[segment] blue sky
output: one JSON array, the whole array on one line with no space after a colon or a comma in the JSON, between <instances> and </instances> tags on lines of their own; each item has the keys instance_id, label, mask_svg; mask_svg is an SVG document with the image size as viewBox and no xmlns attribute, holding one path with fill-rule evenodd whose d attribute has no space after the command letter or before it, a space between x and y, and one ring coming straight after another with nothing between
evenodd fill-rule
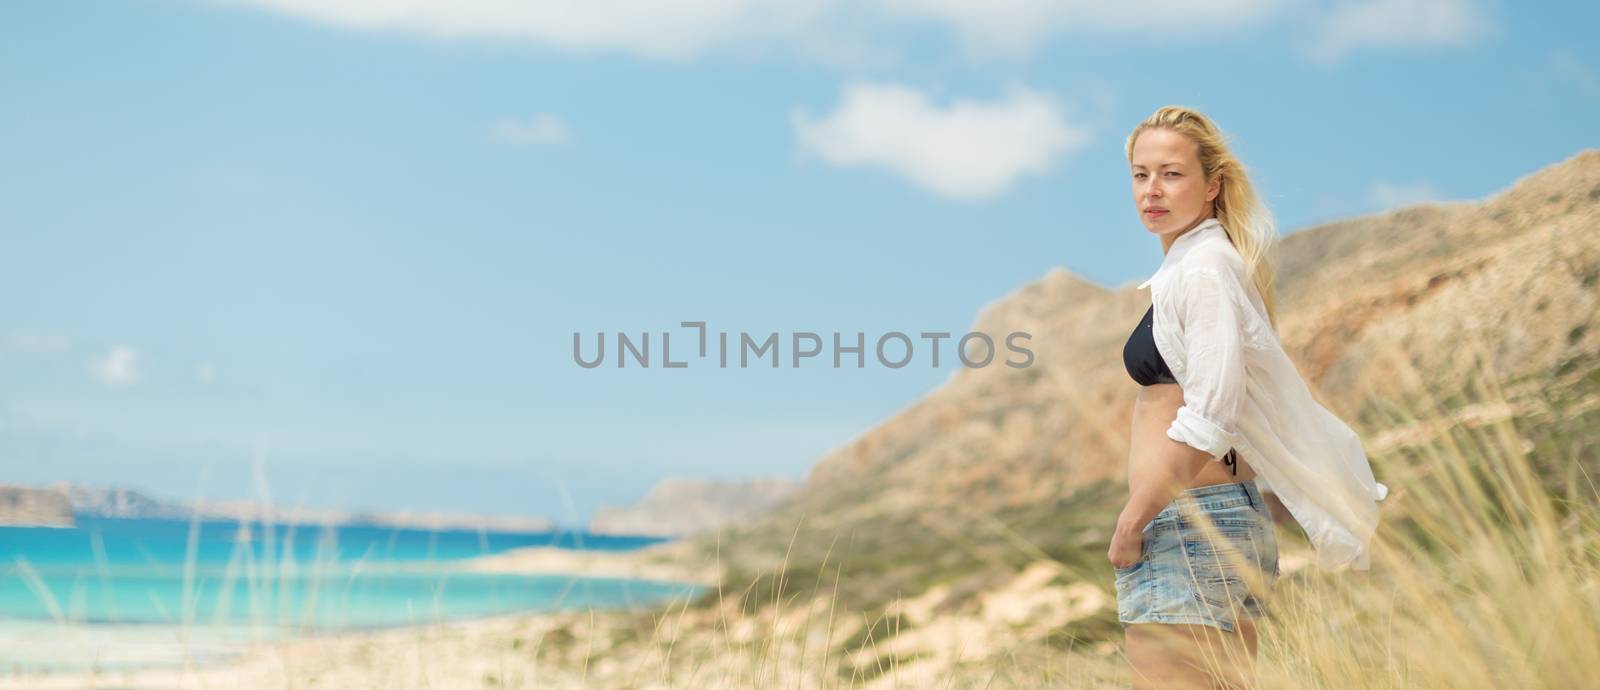
<instances>
[{"instance_id":1,"label":"blue sky","mask_svg":"<svg viewBox=\"0 0 1600 690\"><path fill-rule=\"evenodd\" d=\"M587 521L597 504L631 502L662 476L801 476L815 460L927 393L953 373L951 354L901 369L579 368L570 356L573 332L673 333L677 361L681 321L706 320L713 332L966 332L981 307L1058 266L1111 289L1135 285L1159 265L1161 250L1135 216L1121 147L1127 131L1156 107L1178 103L1203 109L1226 130L1285 234L1328 220L1365 215L1429 199L1479 199L1599 141L1600 63L1590 35L1600 13L1592 3L1494 3L1459 0L1177 3L710 0L643 3L434 1L395 3L176 0L80 3L22 0L0 6L0 482L130 483L171 497L257 497L308 505L543 515L570 525Z\"/></svg>"}]
</instances>

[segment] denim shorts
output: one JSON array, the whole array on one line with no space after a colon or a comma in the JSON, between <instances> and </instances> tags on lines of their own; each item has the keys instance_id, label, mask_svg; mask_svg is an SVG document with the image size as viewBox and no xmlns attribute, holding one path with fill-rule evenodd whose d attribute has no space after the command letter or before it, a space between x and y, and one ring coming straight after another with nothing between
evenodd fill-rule
<instances>
[{"instance_id":1,"label":"denim shorts","mask_svg":"<svg viewBox=\"0 0 1600 690\"><path fill-rule=\"evenodd\" d=\"M1115 584L1119 618L1122 623L1180 623L1209 625L1234 633L1239 614L1255 619L1266 616L1265 600L1278 577L1278 547L1272 521L1254 480L1192 487L1179 494L1143 530L1140 560L1129 566L1116 568ZM1211 540L1199 521L1207 516L1215 526L1216 538ZM1241 568L1249 568L1256 577L1244 578ZM1181 511L1180 507L1185 502L1197 511ZM1256 589L1250 587L1251 579L1258 580Z\"/></svg>"}]
</instances>

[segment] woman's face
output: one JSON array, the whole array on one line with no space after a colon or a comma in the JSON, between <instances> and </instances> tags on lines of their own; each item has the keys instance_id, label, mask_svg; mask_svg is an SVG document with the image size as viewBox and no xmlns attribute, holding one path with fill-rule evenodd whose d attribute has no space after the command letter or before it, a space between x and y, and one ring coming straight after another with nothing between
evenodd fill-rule
<instances>
[{"instance_id":1,"label":"woman's face","mask_svg":"<svg viewBox=\"0 0 1600 690\"><path fill-rule=\"evenodd\" d=\"M1209 182L1204 179L1196 143L1184 135L1165 129L1151 129L1141 133L1135 141L1130 162L1133 197L1142 222L1153 233L1167 237L1167 242L1213 214L1211 202L1219 191L1220 180Z\"/></svg>"}]
</instances>

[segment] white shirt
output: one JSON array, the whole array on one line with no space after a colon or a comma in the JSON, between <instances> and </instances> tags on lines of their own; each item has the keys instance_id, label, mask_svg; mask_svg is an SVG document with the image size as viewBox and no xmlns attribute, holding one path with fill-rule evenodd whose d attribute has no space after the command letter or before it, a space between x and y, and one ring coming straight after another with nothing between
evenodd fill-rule
<instances>
[{"instance_id":1,"label":"white shirt","mask_svg":"<svg viewBox=\"0 0 1600 690\"><path fill-rule=\"evenodd\" d=\"M1387 495L1388 487L1376 481L1359 437L1351 428L1317 402L1271 327L1260 293L1246 276L1244 262L1217 218L1208 218L1173 241L1158 271L1138 288L1152 287L1152 339L1182 390L1183 402L1166 434L1219 460L1232 448L1254 469L1259 490L1275 493L1308 535L1322 570L1333 570L1348 564L1357 571L1370 569L1369 543L1378 521L1378 502Z\"/></svg>"}]
</instances>

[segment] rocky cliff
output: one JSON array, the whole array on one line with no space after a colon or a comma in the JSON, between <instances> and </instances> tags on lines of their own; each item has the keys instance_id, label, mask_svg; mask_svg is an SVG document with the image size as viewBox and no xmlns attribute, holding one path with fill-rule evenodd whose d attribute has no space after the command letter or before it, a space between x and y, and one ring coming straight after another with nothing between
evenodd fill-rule
<instances>
[{"instance_id":1,"label":"rocky cliff","mask_svg":"<svg viewBox=\"0 0 1600 690\"><path fill-rule=\"evenodd\" d=\"M186 519L192 513L179 504L164 502L133 489L125 487L102 487L60 482L54 485L54 489L67 496L75 513L90 517L121 518L145 518Z\"/></svg>"},{"instance_id":2,"label":"rocky cliff","mask_svg":"<svg viewBox=\"0 0 1600 690\"><path fill-rule=\"evenodd\" d=\"M801 482L786 478L764 478L744 480L713 480L666 478L657 483L640 502L629 506L601 506L588 527L589 532L662 536L681 536L717 528L771 509L798 490Z\"/></svg>"},{"instance_id":3,"label":"rocky cliff","mask_svg":"<svg viewBox=\"0 0 1600 690\"><path fill-rule=\"evenodd\" d=\"M70 502L65 494L56 490L10 485L0 485L0 526L36 526L69 527L76 525Z\"/></svg>"},{"instance_id":4,"label":"rocky cliff","mask_svg":"<svg viewBox=\"0 0 1600 690\"><path fill-rule=\"evenodd\" d=\"M545 518L533 517L386 511L382 512L266 505L258 501L240 500L172 501L155 498L139 490L117 486L93 486L60 482L50 489L68 498L71 513L91 517L158 519L190 519L196 516L204 520L253 521L269 520L279 524L364 525L423 530L481 530L508 532L544 532L554 529L554 523Z\"/></svg>"}]
</instances>

